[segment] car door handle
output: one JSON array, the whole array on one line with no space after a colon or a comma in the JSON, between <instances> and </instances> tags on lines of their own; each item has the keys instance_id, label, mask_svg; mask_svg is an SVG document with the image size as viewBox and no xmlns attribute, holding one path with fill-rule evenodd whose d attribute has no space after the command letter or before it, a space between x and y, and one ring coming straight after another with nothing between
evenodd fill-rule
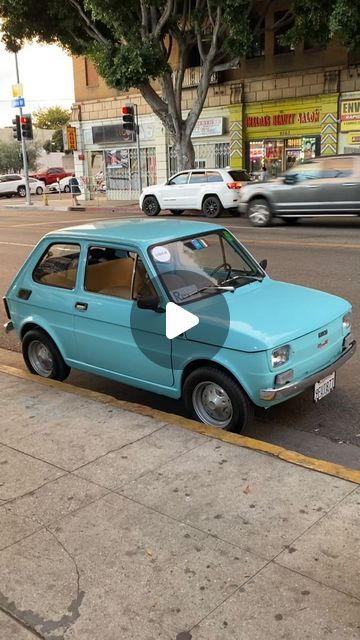
<instances>
[{"instance_id":1,"label":"car door handle","mask_svg":"<svg viewBox=\"0 0 360 640\"><path fill-rule=\"evenodd\" d=\"M78 302L76 303L75 304L75 308L80 311L84 311L87 310L88 306L88 304L86 303Z\"/></svg>"}]
</instances>

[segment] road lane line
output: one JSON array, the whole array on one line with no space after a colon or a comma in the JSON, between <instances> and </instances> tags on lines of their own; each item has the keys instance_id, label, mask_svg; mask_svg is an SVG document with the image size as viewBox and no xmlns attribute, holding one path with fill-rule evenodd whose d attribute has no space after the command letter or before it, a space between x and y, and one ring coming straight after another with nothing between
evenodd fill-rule
<instances>
[{"instance_id":1,"label":"road lane line","mask_svg":"<svg viewBox=\"0 0 360 640\"><path fill-rule=\"evenodd\" d=\"M139 404L117 399L106 394L75 386L69 383L46 379L31 374L27 371L10 366L0 364L0 372L62 391L76 395L134 413L147 416L218 440L241 447L268 454L290 463L328 475L340 478L360 485L360 471L323 460L316 459L284 448L276 445L219 429L179 416Z\"/></svg>"},{"instance_id":2,"label":"road lane line","mask_svg":"<svg viewBox=\"0 0 360 640\"><path fill-rule=\"evenodd\" d=\"M34 244L16 243L14 242L0 241L0 244L3 245L13 246L24 247L34 247Z\"/></svg>"}]
</instances>

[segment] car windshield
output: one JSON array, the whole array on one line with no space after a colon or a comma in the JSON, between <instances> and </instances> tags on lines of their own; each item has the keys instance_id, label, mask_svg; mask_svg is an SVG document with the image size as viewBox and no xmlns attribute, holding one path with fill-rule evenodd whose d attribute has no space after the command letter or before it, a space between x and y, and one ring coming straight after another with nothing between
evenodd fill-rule
<instances>
[{"instance_id":1,"label":"car windshield","mask_svg":"<svg viewBox=\"0 0 360 640\"><path fill-rule=\"evenodd\" d=\"M234 236L228 230L221 230L211 233L179 239L166 243L154 245L148 251L160 279L170 298L175 304L182 304L227 291L233 291L238 287L257 281L261 281L265 275L260 267L243 246L239 244Z\"/></svg>"}]
</instances>

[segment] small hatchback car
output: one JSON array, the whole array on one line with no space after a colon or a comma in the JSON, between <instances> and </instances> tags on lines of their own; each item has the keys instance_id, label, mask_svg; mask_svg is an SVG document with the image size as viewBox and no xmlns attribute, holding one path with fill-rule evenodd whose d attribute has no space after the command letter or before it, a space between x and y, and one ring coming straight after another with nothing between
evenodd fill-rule
<instances>
[{"instance_id":1,"label":"small hatchback car","mask_svg":"<svg viewBox=\"0 0 360 640\"><path fill-rule=\"evenodd\" d=\"M183 398L192 415L203 422L216 427L240 430L249 422L254 404L268 408L313 386L313 399L318 402L335 388L335 371L353 355L357 344L351 337L351 306L346 300L323 292L272 280L265 272L265 264L259 264L228 230L218 225L191 221L124 219L120 221L106 221L51 232L41 239L16 276L4 298L8 319L7 330L15 329L21 340L24 359L30 371L43 377L64 380L73 367L173 398ZM181 328L182 316L199 319L188 329ZM168 322L179 323L172 339L168 338Z\"/></svg>"},{"instance_id":2,"label":"small hatchback car","mask_svg":"<svg viewBox=\"0 0 360 640\"><path fill-rule=\"evenodd\" d=\"M225 209L236 215L239 202L240 191L243 185L251 181L251 177L246 171L239 169L195 169L178 172L165 183L146 187L142 192L140 198L140 206L147 216L157 216L161 210L168 209L174 214L180 214L189 209L202 211L205 216L211 218L218 218Z\"/></svg>"}]
</instances>

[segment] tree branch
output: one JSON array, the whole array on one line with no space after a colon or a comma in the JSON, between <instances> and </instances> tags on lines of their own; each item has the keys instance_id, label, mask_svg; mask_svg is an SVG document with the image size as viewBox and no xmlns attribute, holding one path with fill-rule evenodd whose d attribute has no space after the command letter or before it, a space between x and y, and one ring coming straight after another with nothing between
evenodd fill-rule
<instances>
[{"instance_id":1,"label":"tree branch","mask_svg":"<svg viewBox=\"0 0 360 640\"><path fill-rule=\"evenodd\" d=\"M148 9L144 2L144 0L140 0L141 14L141 30L142 38L144 39L149 35L148 28Z\"/></svg>"},{"instance_id":2,"label":"tree branch","mask_svg":"<svg viewBox=\"0 0 360 640\"><path fill-rule=\"evenodd\" d=\"M167 2L164 10L157 23L157 25L154 31L154 35L155 39L157 39L161 36L163 28L164 28L169 19L173 12L174 4L174 0L167 0Z\"/></svg>"},{"instance_id":3,"label":"tree branch","mask_svg":"<svg viewBox=\"0 0 360 640\"><path fill-rule=\"evenodd\" d=\"M88 34L102 44L109 44L108 40L104 37L83 10L82 8L76 0L68 0L78 12L80 16L88 27L86 30Z\"/></svg>"},{"instance_id":4,"label":"tree branch","mask_svg":"<svg viewBox=\"0 0 360 640\"><path fill-rule=\"evenodd\" d=\"M171 116L169 112L168 104L161 98L148 81L140 84L138 88L141 94L153 111L158 117L161 121L166 129L169 131L173 138L177 137L173 121Z\"/></svg>"}]
</instances>

